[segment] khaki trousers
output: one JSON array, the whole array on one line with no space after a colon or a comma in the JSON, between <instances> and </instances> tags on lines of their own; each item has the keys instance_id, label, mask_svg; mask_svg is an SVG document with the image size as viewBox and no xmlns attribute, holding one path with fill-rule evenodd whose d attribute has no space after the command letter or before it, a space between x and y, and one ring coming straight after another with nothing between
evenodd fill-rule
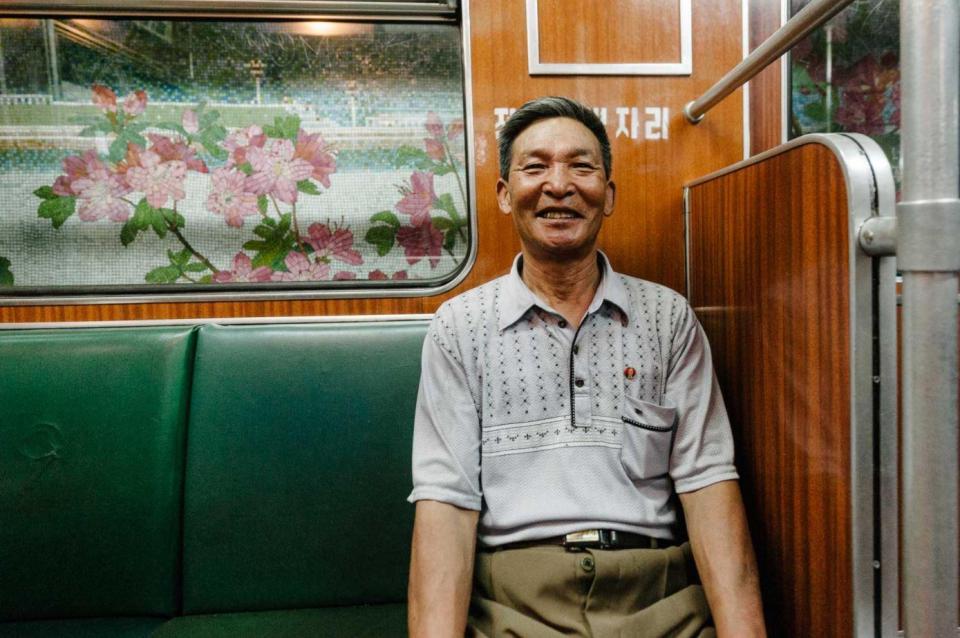
<instances>
[{"instance_id":1,"label":"khaki trousers","mask_svg":"<svg viewBox=\"0 0 960 638\"><path fill-rule=\"evenodd\" d=\"M466 635L470 637L494 637L545 638L564 636L654 638L666 637L689 638L714 638L716 634L710 623L710 613L702 588L698 583L689 546L686 542L683 546L658 549L586 550L571 552L559 546L538 546L526 548L479 552L476 558L474 587Z\"/></svg>"}]
</instances>

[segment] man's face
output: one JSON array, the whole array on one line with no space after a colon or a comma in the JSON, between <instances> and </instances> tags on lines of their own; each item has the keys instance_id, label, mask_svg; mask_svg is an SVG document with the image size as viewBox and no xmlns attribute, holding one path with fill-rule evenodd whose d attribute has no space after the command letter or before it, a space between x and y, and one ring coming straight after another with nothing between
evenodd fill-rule
<instances>
[{"instance_id":1,"label":"man's face","mask_svg":"<svg viewBox=\"0 0 960 638\"><path fill-rule=\"evenodd\" d=\"M604 170L599 142L585 125L573 119L559 117L537 121L522 132L514 141L508 180L499 179L497 186L498 203L502 212L511 215L525 250L539 258L577 257L588 254L593 250L603 219L613 212L615 186L607 177Z\"/></svg>"}]
</instances>

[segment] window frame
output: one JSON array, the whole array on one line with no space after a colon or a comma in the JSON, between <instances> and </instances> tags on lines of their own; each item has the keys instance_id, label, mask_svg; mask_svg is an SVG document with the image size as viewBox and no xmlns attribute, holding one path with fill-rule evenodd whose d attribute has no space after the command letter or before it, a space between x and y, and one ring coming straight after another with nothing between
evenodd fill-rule
<instances>
[{"instance_id":1,"label":"window frame","mask_svg":"<svg viewBox=\"0 0 960 638\"><path fill-rule=\"evenodd\" d=\"M477 259L478 231L476 196L476 170L473 143L474 127L468 3L457 0L420 0L411 2L302 0L162 0L164 6L158 8L156 0L127 0L122 11L104 0L56 0L34 1L9 0L0 10L0 18L23 17L46 18L57 17L115 19L146 18L307 20L421 23L444 23L458 26L460 36L463 85L466 205L469 231L465 255L461 264L449 273L433 279L396 280L355 280L312 282L287 282L275 285L235 283L184 284L175 291L167 284L147 284L72 286L35 286L21 289L0 287L0 306L136 304L182 302L255 301L371 298L411 298L437 295L457 287L470 274Z\"/></svg>"}]
</instances>

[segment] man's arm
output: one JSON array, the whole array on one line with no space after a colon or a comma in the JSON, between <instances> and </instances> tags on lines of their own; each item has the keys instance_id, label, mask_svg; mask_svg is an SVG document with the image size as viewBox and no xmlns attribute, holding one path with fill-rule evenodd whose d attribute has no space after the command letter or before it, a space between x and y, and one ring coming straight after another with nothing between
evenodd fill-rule
<instances>
[{"instance_id":1,"label":"man's arm","mask_svg":"<svg viewBox=\"0 0 960 638\"><path fill-rule=\"evenodd\" d=\"M464 636L467 614L472 588L472 581L478 512L431 500L421 500L416 505L408 595L408 628L411 638Z\"/></svg>"},{"instance_id":2,"label":"man's arm","mask_svg":"<svg viewBox=\"0 0 960 638\"><path fill-rule=\"evenodd\" d=\"M766 635L764 624L757 569L738 483L734 481L721 481L695 491L680 494L694 557L714 619L719 638L732 637L761 637Z\"/></svg>"}]
</instances>

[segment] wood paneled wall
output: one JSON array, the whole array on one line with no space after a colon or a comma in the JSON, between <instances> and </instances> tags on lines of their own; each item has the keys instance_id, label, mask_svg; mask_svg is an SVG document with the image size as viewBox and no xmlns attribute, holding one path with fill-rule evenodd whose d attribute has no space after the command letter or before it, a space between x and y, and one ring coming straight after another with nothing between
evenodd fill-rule
<instances>
[{"instance_id":1,"label":"wood paneled wall","mask_svg":"<svg viewBox=\"0 0 960 638\"><path fill-rule=\"evenodd\" d=\"M852 637L853 608L851 482L851 357L850 330L847 196L842 171L834 155L824 146L808 144L690 189L690 299L707 332L715 354L717 372L730 413L737 447L737 464L761 572L761 583L771 635L790 637Z\"/></svg>"},{"instance_id":2,"label":"wood paneled wall","mask_svg":"<svg viewBox=\"0 0 960 638\"><path fill-rule=\"evenodd\" d=\"M450 293L424 298L409 298L44 306L0 306L0 322L66 321L418 313L431 312L445 299L505 272L518 248L510 219L499 214L494 197L497 172L495 131L498 117L496 109L517 107L527 100L545 94L567 95L606 110L608 131L613 142L614 178L618 185L616 210L602 233L601 244L619 270L683 289L684 282L681 184L743 158L742 100L737 93L723 102L700 125L688 125L681 113L684 104L698 96L742 58L741 0L721 0L693 4L693 72L691 76L657 77L617 76L532 76L528 75L525 3L518 0L476 0L469 2L474 124L473 153L476 160L479 250L476 262L467 279ZM576 11L555 10L561 3L541 0L542 57L561 62L640 62L673 61L677 28L677 0L607 2L592 0ZM667 138L644 140L647 107L668 110ZM616 108L625 108L624 123L627 133L617 134L620 123ZM568 34L575 34L576 46L566 46ZM657 52L659 59L632 59Z\"/></svg>"},{"instance_id":3,"label":"wood paneled wall","mask_svg":"<svg viewBox=\"0 0 960 638\"><path fill-rule=\"evenodd\" d=\"M750 81L749 97L750 156L755 155L779 145L783 142L782 115L782 85L781 60L777 60ZM749 50L753 51L781 26L781 0L749 0Z\"/></svg>"}]
</instances>

